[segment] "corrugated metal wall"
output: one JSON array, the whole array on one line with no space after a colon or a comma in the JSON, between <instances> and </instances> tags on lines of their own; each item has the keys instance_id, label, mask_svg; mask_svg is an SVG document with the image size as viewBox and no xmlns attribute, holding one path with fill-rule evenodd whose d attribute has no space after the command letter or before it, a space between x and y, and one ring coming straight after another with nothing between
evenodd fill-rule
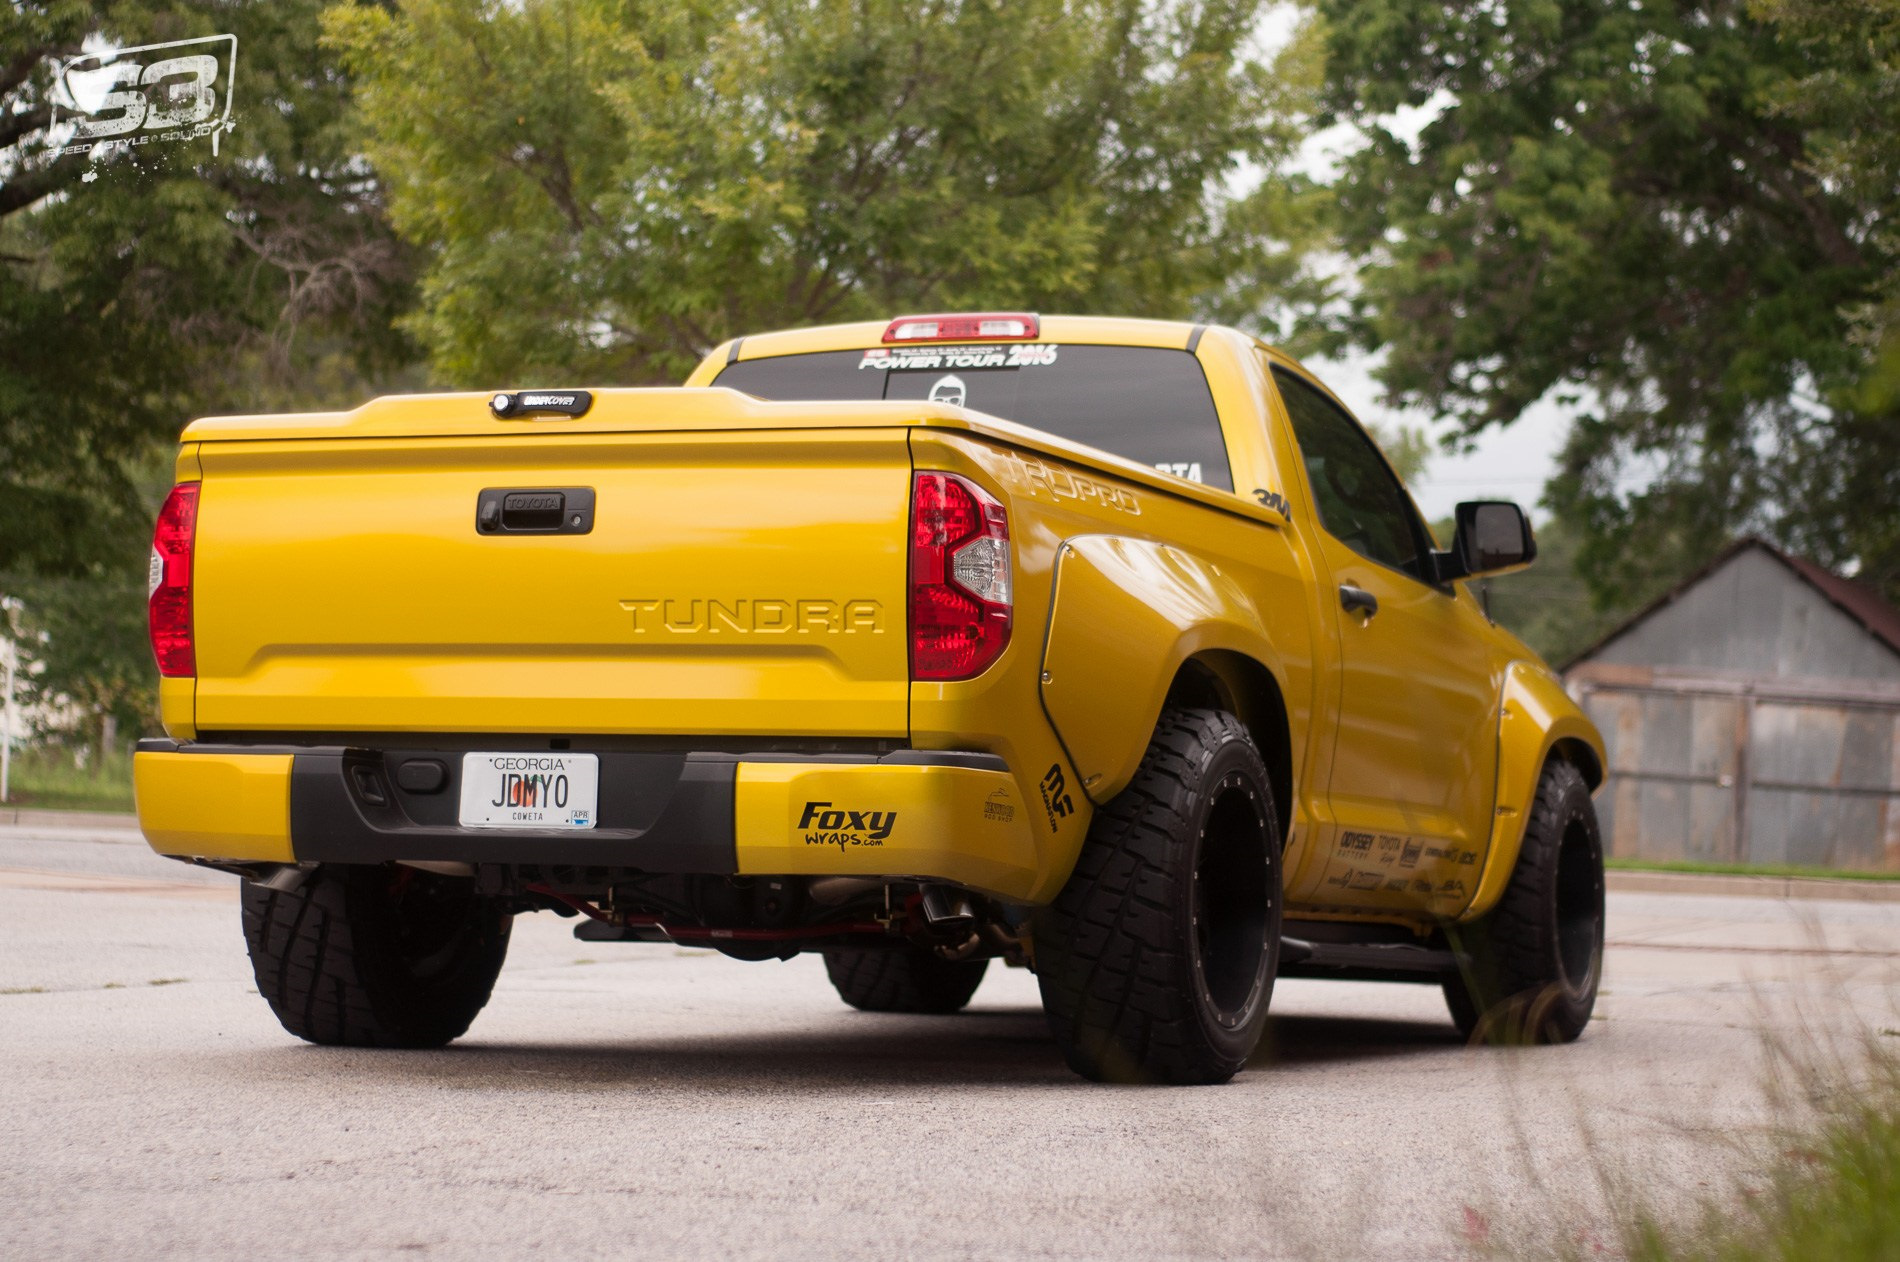
<instances>
[{"instance_id":1,"label":"corrugated metal wall","mask_svg":"<svg viewBox=\"0 0 1900 1262\"><path fill-rule=\"evenodd\" d=\"M1900 686L1870 681L1774 679L1588 662L1572 667L1567 682L1603 733L1609 757L1609 779L1597 799L1611 855L1638 858L1900 871Z\"/></svg>"}]
</instances>

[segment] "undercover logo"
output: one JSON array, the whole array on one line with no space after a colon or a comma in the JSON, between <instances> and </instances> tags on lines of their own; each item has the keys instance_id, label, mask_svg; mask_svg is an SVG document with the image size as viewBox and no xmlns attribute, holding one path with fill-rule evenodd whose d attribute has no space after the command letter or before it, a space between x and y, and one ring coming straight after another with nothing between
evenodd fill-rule
<instances>
[{"instance_id":1,"label":"undercover logo","mask_svg":"<svg viewBox=\"0 0 1900 1262\"><path fill-rule=\"evenodd\" d=\"M889 838L897 820L897 811L861 811L835 808L831 801L806 801L798 823L806 845L834 845L843 850L849 847L880 847Z\"/></svg>"}]
</instances>

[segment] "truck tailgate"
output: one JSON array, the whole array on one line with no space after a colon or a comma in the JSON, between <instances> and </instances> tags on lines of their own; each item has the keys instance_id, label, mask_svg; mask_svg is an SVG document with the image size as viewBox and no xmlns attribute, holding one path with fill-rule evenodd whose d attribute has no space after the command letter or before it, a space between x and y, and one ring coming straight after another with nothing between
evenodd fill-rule
<instances>
[{"instance_id":1,"label":"truck tailgate","mask_svg":"<svg viewBox=\"0 0 1900 1262\"><path fill-rule=\"evenodd\" d=\"M195 555L196 727L201 734L407 732L903 738L907 734L906 551L910 462L904 428L860 428L626 433L533 428L504 434L207 440L198 449L203 478ZM484 533L477 519L482 492L591 489L594 515L586 534Z\"/></svg>"}]
</instances>

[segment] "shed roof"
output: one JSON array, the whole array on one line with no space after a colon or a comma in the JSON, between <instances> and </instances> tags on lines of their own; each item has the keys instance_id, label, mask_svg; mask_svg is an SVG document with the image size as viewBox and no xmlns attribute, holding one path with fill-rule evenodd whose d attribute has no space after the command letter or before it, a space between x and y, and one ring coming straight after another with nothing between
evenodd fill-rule
<instances>
[{"instance_id":1,"label":"shed roof","mask_svg":"<svg viewBox=\"0 0 1900 1262\"><path fill-rule=\"evenodd\" d=\"M1565 670L1592 657L1663 608L1674 603L1697 584L1747 550L1758 550L1778 561L1894 652L1900 655L1900 610L1865 585L1838 575L1814 563L1789 554L1764 539L1750 535L1735 542L1568 661L1560 668Z\"/></svg>"}]
</instances>

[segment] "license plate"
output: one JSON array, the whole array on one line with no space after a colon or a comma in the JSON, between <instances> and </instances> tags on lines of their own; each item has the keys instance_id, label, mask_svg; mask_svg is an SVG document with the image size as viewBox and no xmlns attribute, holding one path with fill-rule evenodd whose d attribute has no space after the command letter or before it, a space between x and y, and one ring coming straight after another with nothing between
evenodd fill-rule
<instances>
[{"instance_id":1,"label":"license plate","mask_svg":"<svg viewBox=\"0 0 1900 1262\"><path fill-rule=\"evenodd\" d=\"M467 753L463 760L459 820L464 827L510 829L590 829L596 826L599 772L596 754L537 753Z\"/></svg>"}]
</instances>

